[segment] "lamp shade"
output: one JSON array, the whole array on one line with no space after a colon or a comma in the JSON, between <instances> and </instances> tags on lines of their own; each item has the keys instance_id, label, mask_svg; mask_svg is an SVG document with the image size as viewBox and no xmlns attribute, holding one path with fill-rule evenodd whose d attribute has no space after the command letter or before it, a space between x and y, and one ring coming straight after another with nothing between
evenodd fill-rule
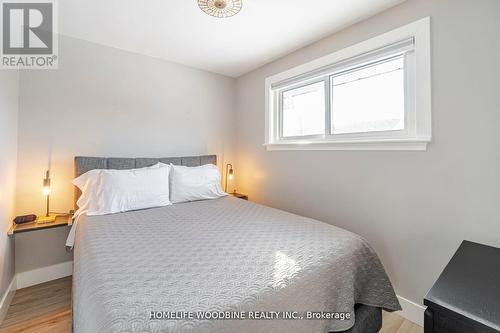
<instances>
[{"instance_id":1,"label":"lamp shade","mask_svg":"<svg viewBox=\"0 0 500 333\"><path fill-rule=\"evenodd\" d=\"M45 196L49 196L51 191L50 186L50 174L47 170L45 179L43 181L43 193Z\"/></svg>"},{"instance_id":2,"label":"lamp shade","mask_svg":"<svg viewBox=\"0 0 500 333\"><path fill-rule=\"evenodd\" d=\"M228 185L228 181L231 181L233 178L234 173L232 164L227 164L226 167L225 184L225 192L227 192Z\"/></svg>"},{"instance_id":3,"label":"lamp shade","mask_svg":"<svg viewBox=\"0 0 500 333\"><path fill-rule=\"evenodd\" d=\"M44 186L43 189L43 195L47 196L50 195L51 191L50 186Z\"/></svg>"}]
</instances>

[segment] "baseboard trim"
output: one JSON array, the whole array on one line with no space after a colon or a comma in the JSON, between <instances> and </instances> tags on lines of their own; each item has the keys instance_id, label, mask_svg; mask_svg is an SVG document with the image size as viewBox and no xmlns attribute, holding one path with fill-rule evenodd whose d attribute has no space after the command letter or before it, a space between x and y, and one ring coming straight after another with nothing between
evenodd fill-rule
<instances>
[{"instance_id":1,"label":"baseboard trim","mask_svg":"<svg viewBox=\"0 0 500 333\"><path fill-rule=\"evenodd\" d=\"M426 307L423 306L407 299L398 295L397 297L401 305L402 309L398 314L405 318L422 327L423 327L424 323L424 314Z\"/></svg>"},{"instance_id":2,"label":"baseboard trim","mask_svg":"<svg viewBox=\"0 0 500 333\"><path fill-rule=\"evenodd\" d=\"M61 263L36 269L24 272L16 273L17 289L21 289L42 283L54 280L72 275L73 269L73 262L71 261Z\"/></svg>"},{"instance_id":3,"label":"baseboard trim","mask_svg":"<svg viewBox=\"0 0 500 333\"><path fill-rule=\"evenodd\" d=\"M2 323L5 318L6 315L9 307L14 296L16 289L16 277L15 275L12 279L12 280L4 294L0 302L0 324Z\"/></svg>"}]
</instances>

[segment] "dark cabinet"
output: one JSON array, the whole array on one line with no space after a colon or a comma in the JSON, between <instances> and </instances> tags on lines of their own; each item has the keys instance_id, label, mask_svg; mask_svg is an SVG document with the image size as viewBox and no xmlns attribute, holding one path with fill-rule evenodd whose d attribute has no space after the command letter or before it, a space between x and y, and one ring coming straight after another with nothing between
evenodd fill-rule
<instances>
[{"instance_id":1,"label":"dark cabinet","mask_svg":"<svg viewBox=\"0 0 500 333\"><path fill-rule=\"evenodd\" d=\"M467 241L464 241L437 280L424 299L424 303L427 307L424 318L424 333L500 333L500 249Z\"/></svg>"}]
</instances>

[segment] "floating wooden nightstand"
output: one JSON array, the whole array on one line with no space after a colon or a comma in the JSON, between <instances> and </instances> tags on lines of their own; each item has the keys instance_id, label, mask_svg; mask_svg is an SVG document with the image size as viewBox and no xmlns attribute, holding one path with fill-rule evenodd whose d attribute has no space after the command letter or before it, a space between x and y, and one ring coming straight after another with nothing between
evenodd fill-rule
<instances>
[{"instance_id":1,"label":"floating wooden nightstand","mask_svg":"<svg viewBox=\"0 0 500 333\"><path fill-rule=\"evenodd\" d=\"M7 234L10 236L19 233L34 231L39 230L49 229L58 227L71 226L73 221L73 215L59 215L54 222L46 223L39 223L33 222L21 224L17 224L13 223Z\"/></svg>"},{"instance_id":2,"label":"floating wooden nightstand","mask_svg":"<svg viewBox=\"0 0 500 333\"><path fill-rule=\"evenodd\" d=\"M233 193L229 193L230 196L231 194L231 196L245 200L248 200L248 195L234 192Z\"/></svg>"}]
</instances>

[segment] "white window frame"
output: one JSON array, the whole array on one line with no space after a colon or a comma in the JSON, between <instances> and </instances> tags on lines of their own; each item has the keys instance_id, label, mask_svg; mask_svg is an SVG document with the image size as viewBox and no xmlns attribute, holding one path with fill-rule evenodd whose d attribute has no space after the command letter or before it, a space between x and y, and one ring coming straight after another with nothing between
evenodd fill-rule
<instances>
[{"instance_id":1,"label":"white window frame","mask_svg":"<svg viewBox=\"0 0 500 333\"><path fill-rule=\"evenodd\" d=\"M430 17L422 19L378 36L270 77L265 80L266 118L266 128L265 143L266 149L270 151L279 150L380 150L425 151L431 139L431 67L430 32ZM280 95L285 91L312 83L324 81L327 88L327 92L331 94L330 77L338 73L385 56L404 54L405 60L405 130L293 137L285 137L281 135ZM330 133L331 123L331 112L328 97L325 105L327 109L325 123L326 133Z\"/></svg>"}]
</instances>

